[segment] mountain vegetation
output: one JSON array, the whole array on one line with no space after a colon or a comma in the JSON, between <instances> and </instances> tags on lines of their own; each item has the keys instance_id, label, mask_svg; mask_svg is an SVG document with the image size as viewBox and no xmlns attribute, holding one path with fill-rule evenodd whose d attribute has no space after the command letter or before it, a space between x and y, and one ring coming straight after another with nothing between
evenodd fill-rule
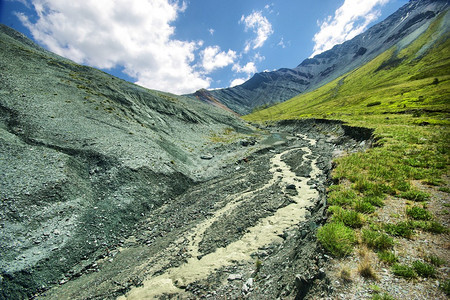
<instances>
[{"instance_id":1,"label":"mountain vegetation","mask_svg":"<svg viewBox=\"0 0 450 300\"><path fill-rule=\"evenodd\" d=\"M449 104L450 94L450 54L449 13L443 13L423 33L417 34L415 39L405 40L381 54L366 64L309 93L299 95L281 104L243 116L247 121L265 123L288 119L319 118L342 120L351 125L373 128L376 146L364 152L353 153L335 160L336 166L332 173L333 185L329 186L328 196L330 223L319 229L318 238L326 249L336 257L348 255L355 246L359 249L369 247L379 254L381 260L391 264L399 259L393 254L384 252L395 248L396 253L407 251L398 244L399 239L412 239L423 231L435 234L447 234L448 228L436 219L436 210L432 214L427 208L431 194L423 191L426 185L430 191L434 185L445 191L448 183L445 179L448 173L450 160L448 142L450 138ZM392 269L393 274L407 278L435 274L434 268L419 261L410 266L405 264L393 264ZM330 238L340 235L343 226L353 229L356 235L361 237L359 244L352 243L352 239L342 240ZM363 224L356 226L351 222L342 219L343 213L350 214L363 213ZM380 216L399 205L405 209L387 221ZM449 204L444 200L441 207ZM444 287L447 282L441 280Z\"/></svg>"}]
</instances>

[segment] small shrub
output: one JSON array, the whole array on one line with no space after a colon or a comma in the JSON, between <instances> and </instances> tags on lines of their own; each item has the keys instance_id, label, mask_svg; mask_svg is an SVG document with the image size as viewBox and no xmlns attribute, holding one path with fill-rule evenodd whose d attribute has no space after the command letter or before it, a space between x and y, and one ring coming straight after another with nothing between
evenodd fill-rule
<instances>
[{"instance_id":1,"label":"small shrub","mask_svg":"<svg viewBox=\"0 0 450 300\"><path fill-rule=\"evenodd\" d=\"M362 230L362 234L363 240L369 247L379 250L383 250L391 248L394 244L394 243L393 239L386 234L371 230L367 229L366 230Z\"/></svg>"},{"instance_id":2,"label":"small shrub","mask_svg":"<svg viewBox=\"0 0 450 300\"><path fill-rule=\"evenodd\" d=\"M436 272L436 271L435 267L429 264L419 261L414 261L412 265L417 274L423 277L434 277Z\"/></svg>"},{"instance_id":3,"label":"small shrub","mask_svg":"<svg viewBox=\"0 0 450 300\"><path fill-rule=\"evenodd\" d=\"M425 259L432 264L437 267L439 267L445 264L446 262L446 261L435 255L430 255L425 258Z\"/></svg>"},{"instance_id":4,"label":"small shrub","mask_svg":"<svg viewBox=\"0 0 450 300\"><path fill-rule=\"evenodd\" d=\"M417 276L417 274L413 268L409 266L400 264L394 264L391 268L392 271L394 275L406 278L416 278Z\"/></svg>"},{"instance_id":5,"label":"small shrub","mask_svg":"<svg viewBox=\"0 0 450 300\"><path fill-rule=\"evenodd\" d=\"M426 210L426 209L416 206L409 208L406 210L406 214L410 217L416 220L431 220L432 218L432 217L431 213Z\"/></svg>"},{"instance_id":6,"label":"small shrub","mask_svg":"<svg viewBox=\"0 0 450 300\"><path fill-rule=\"evenodd\" d=\"M331 222L318 229L317 236L318 239L325 249L335 256L341 257L349 254L353 251L353 246L356 241L355 232L354 234L353 230L347 227L341 222Z\"/></svg>"},{"instance_id":7,"label":"small shrub","mask_svg":"<svg viewBox=\"0 0 450 300\"><path fill-rule=\"evenodd\" d=\"M356 211L361 213L368 214L373 213L375 210L375 208L371 203L363 201L359 201L355 203L355 207L354 207Z\"/></svg>"},{"instance_id":8,"label":"small shrub","mask_svg":"<svg viewBox=\"0 0 450 300\"><path fill-rule=\"evenodd\" d=\"M398 262L398 258L395 255L395 254L389 251L379 251L377 255L380 260L389 264L392 264Z\"/></svg>"},{"instance_id":9,"label":"small shrub","mask_svg":"<svg viewBox=\"0 0 450 300\"><path fill-rule=\"evenodd\" d=\"M400 195L402 198L418 202L427 201L430 199L430 195L427 193L421 191L413 190L409 190L411 191L404 192Z\"/></svg>"},{"instance_id":10,"label":"small shrub","mask_svg":"<svg viewBox=\"0 0 450 300\"><path fill-rule=\"evenodd\" d=\"M386 232L391 235L395 236L399 236L408 238L412 237L414 225L410 222L400 222L396 224L385 224L383 227Z\"/></svg>"}]
</instances>

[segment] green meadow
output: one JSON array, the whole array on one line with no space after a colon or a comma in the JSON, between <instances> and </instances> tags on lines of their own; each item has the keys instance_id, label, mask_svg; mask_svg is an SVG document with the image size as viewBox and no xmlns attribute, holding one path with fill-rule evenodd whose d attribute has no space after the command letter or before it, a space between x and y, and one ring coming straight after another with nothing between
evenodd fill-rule
<instances>
[{"instance_id":1,"label":"green meadow","mask_svg":"<svg viewBox=\"0 0 450 300\"><path fill-rule=\"evenodd\" d=\"M318 239L327 250L336 256L345 256L351 253L358 241L377 252L389 253L397 238L410 238L419 231L426 231L438 234L448 231L426 208L431 195L416 186L439 186L441 191L449 191L443 176L448 173L450 130L450 41L444 18L442 16L410 44L392 48L360 67L311 92L299 95L287 101L272 107L257 111L244 117L247 121L265 123L286 119L319 118L342 120L353 126L373 128L375 142L373 147L364 152L354 153L338 158L332 174L333 183L328 190L329 222L318 231ZM406 211L387 223L381 223L377 216L388 197L408 204Z\"/></svg>"}]
</instances>

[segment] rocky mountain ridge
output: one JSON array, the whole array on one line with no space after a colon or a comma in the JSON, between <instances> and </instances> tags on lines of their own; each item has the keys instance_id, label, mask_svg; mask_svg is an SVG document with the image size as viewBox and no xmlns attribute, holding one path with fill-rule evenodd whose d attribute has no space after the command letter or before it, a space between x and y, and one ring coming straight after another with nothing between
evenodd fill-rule
<instances>
[{"instance_id":1,"label":"rocky mountain ridge","mask_svg":"<svg viewBox=\"0 0 450 300\"><path fill-rule=\"evenodd\" d=\"M445 0L412 0L396 12L387 18L356 37L311 58L306 59L295 68L282 68L276 71L258 73L241 85L235 87L208 91L210 95L234 111L242 115L249 113L255 108L264 105L270 105L285 101L301 93L311 91L366 63L393 46L412 41L430 25L440 13L448 9L449 2Z\"/></svg>"}]
</instances>

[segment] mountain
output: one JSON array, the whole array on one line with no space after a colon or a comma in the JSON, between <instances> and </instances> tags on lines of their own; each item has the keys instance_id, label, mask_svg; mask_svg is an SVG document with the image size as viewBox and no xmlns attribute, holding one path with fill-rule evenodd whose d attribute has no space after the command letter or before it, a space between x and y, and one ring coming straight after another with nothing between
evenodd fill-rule
<instances>
[{"instance_id":1,"label":"mountain","mask_svg":"<svg viewBox=\"0 0 450 300\"><path fill-rule=\"evenodd\" d=\"M379 55L369 62L339 77L327 84L313 91L298 95L289 100L261 111L254 112L244 118L253 121L295 119L301 117L341 118L345 116L397 113L408 113L415 112L419 117L423 112L449 113L450 59L450 12L447 10L434 18L430 26L422 26L410 35L406 35L394 46Z\"/></svg>"},{"instance_id":2,"label":"mountain","mask_svg":"<svg viewBox=\"0 0 450 300\"><path fill-rule=\"evenodd\" d=\"M220 174L229 154L214 141L226 133L227 138L245 136L254 130L230 112L199 101L143 88L92 68L79 65L45 50L33 43L23 35L0 24L0 171L0 208L0 299L21 299L60 281L62 275L75 266L81 268L101 251L110 248L124 238L137 222L147 214L195 184ZM217 157L212 164L207 159L211 153L217 155L224 151L223 161Z\"/></svg>"},{"instance_id":3,"label":"mountain","mask_svg":"<svg viewBox=\"0 0 450 300\"><path fill-rule=\"evenodd\" d=\"M306 59L294 69L284 68L275 71L258 73L241 85L235 87L208 91L213 97L234 111L242 115L249 113L255 108L265 105L270 105L285 101L301 93L313 90L358 67L363 65L393 46L408 39L413 39L430 25L442 11L448 9L449 2L445 0L412 0L386 19L351 40L347 41L311 58Z\"/></svg>"}]
</instances>

